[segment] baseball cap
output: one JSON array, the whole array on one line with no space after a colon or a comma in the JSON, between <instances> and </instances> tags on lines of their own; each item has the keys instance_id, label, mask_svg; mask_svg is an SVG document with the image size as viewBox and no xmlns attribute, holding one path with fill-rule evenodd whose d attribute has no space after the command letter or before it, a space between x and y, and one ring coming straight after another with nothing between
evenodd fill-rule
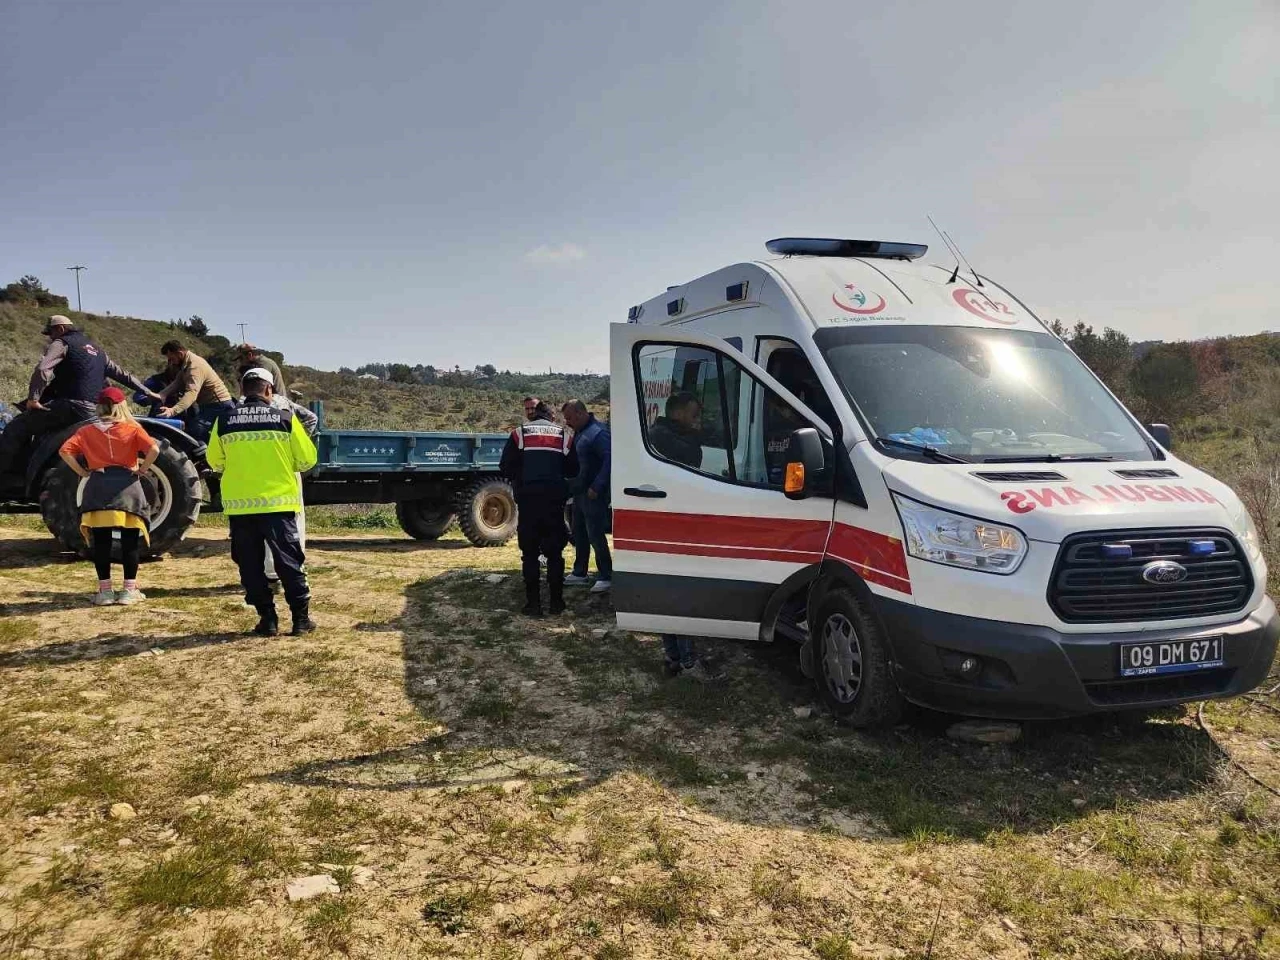
<instances>
[{"instance_id":1,"label":"baseball cap","mask_svg":"<svg viewBox=\"0 0 1280 960\"><path fill-rule=\"evenodd\" d=\"M123 391L117 387L111 386L103 389L98 396L97 401L100 404L116 404L123 403L126 399Z\"/></svg>"},{"instance_id":2,"label":"baseball cap","mask_svg":"<svg viewBox=\"0 0 1280 960\"><path fill-rule=\"evenodd\" d=\"M44 327L43 333L48 334L54 327L61 326L75 327L73 323L69 318L64 315L52 315L47 320Z\"/></svg>"},{"instance_id":3,"label":"baseball cap","mask_svg":"<svg viewBox=\"0 0 1280 960\"><path fill-rule=\"evenodd\" d=\"M242 382L250 380L260 380L266 382L274 387L274 378L270 371L260 367L248 369L241 377Z\"/></svg>"}]
</instances>

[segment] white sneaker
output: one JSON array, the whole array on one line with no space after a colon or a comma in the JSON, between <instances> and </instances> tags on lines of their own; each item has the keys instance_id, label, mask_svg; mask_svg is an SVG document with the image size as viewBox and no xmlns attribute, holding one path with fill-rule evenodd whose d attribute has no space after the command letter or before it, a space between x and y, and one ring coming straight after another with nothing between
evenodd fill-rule
<instances>
[{"instance_id":1,"label":"white sneaker","mask_svg":"<svg viewBox=\"0 0 1280 960\"><path fill-rule=\"evenodd\" d=\"M598 579L590 591L591 594L601 594L609 592L611 589L611 580Z\"/></svg>"},{"instance_id":2,"label":"white sneaker","mask_svg":"<svg viewBox=\"0 0 1280 960\"><path fill-rule=\"evenodd\" d=\"M581 576L570 573L564 577L564 584L567 586L586 586L591 582L588 576Z\"/></svg>"},{"instance_id":3,"label":"white sneaker","mask_svg":"<svg viewBox=\"0 0 1280 960\"><path fill-rule=\"evenodd\" d=\"M130 605L138 603L146 599L145 593L137 589L127 589L119 591L115 594L115 602L119 605Z\"/></svg>"},{"instance_id":4,"label":"white sneaker","mask_svg":"<svg viewBox=\"0 0 1280 960\"><path fill-rule=\"evenodd\" d=\"M117 601L116 595L114 591L110 589L103 589L96 592L91 600L91 604L95 606L115 605Z\"/></svg>"}]
</instances>

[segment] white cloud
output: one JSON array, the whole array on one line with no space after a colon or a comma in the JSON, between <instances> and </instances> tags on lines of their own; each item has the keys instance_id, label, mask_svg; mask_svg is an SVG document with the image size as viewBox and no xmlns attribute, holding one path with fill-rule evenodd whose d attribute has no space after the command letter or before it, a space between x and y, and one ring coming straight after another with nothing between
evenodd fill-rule
<instances>
[{"instance_id":1,"label":"white cloud","mask_svg":"<svg viewBox=\"0 0 1280 960\"><path fill-rule=\"evenodd\" d=\"M524 259L530 263L539 264L562 264L580 261L586 258L586 250L577 244L567 242L556 246L540 245L526 253Z\"/></svg>"}]
</instances>

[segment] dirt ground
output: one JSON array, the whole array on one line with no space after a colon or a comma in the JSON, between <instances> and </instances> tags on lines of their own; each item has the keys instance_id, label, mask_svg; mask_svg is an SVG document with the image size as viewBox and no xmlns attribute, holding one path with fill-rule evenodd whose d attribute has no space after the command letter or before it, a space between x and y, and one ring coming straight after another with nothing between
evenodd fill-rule
<instances>
[{"instance_id":1,"label":"dirt ground","mask_svg":"<svg viewBox=\"0 0 1280 960\"><path fill-rule=\"evenodd\" d=\"M662 677L657 639L614 632L607 602L577 591L565 618L532 621L513 613L522 603L515 548L479 550L456 538L425 545L394 536L313 535L308 552L319 632L304 638L247 636L255 615L242 604L223 531L199 528L175 556L143 568L143 606L90 608L91 566L58 554L49 537L21 523L0 528L0 957L567 957L936 958L1280 956L1280 802L1226 761L1187 709L1152 717L1029 725L1014 746L961 745L944 736L950 718L920 712L896 730L869 736L837 726L818 709L789 649L708 643L727 663L728 681L714 689ZM1205 709L1216 737L1255 777L1280 788L1280 695L1274 692ZM293 902L288 885L307 876L328 893Z\"/></svg>"}]
</instances>

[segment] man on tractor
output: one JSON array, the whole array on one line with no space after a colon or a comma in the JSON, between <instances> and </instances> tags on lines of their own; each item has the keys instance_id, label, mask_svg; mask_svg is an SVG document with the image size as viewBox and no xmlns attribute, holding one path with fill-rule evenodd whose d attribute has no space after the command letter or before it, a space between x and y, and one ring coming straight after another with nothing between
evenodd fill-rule
<instances>
[{"instance_id":1,"label":"man on tractor","mask_svg":"<svg viewBox=\"0 0 1280 960\"><path fill-rule=\"evenodd\" d=\"M143 382L111 360L104 350L63 315L52 315L42 331L49 341L31 377L27 398L19 405L21 412L8 423L0 434L0 477L9 472L21 473L25 459L35 439L62 428L94 417L96 401L109 379L128 386L152 399L159 399Z\"/></svg>"}]
</instances>

